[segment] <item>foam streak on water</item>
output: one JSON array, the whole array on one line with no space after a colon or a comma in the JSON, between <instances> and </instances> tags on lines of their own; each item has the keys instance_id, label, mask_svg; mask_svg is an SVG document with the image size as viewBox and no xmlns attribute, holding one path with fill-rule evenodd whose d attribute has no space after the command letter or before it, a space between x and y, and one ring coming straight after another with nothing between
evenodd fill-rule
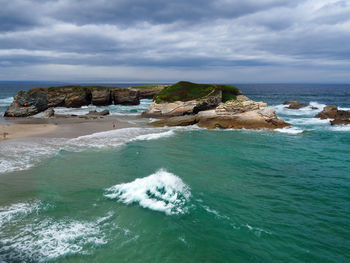
<instances>
[{"instance_id":1,"label":"foam streak on water","mask_svg":"<svg viewBox=\"0 0 350 263\"><path fill-rule=\"evenodd\" d=\"M0 153L0 173L10 172L28 169L40 163L43 159L51 157L61 150L76 151L81 151L89 149L105 149L118 147L124 145L129 142L137 140L144 140L159 139L163 137L169 137L175 135L175 132L166 128L126 128L124 129L120 129L97 133L68 140L60 139L41 139L37 138L29 140L11 140L1 142Z\"/></svg>"},{"instance_id":2,"label":"foam streak on water","mask_svg":"<svg viewBox=\"0 0 350 263\"><path fill-rule=\"evenodd\" d=\"M168 215L179 214L183 214L187 212L186 203L189 201L191 194L189 186L184 183L179 177L162 169L155 173L143 178L139 178L129 183L118 184L107 189L106 190L105 197L112 199L115 199L120 202L127 204L137 203L142 207L157 211L163 212Z\"/></svg>"},{"instance_id":3,"label":"foam streak on water","mask_svg":"<svg viewBox=\"0 0 350 263\"><path fill-rule=\"evenodd\" d=\"M28 203L19 203L6 207L0 207L0 233L1 237L0 244L0 261L11 262L16 261L23 262L29 259L35 262L45 262L65 255L80 254L86 254L92 248L107 243L105 234L102 232L101 227L112 214L99 218L93 222L65 219L59 220L48 217L42 219L36 215L32 216L33 213L37 214L45 209L45 206L39 201ZM30 221L24 221L31 215ZM11 224L11 228L5 226Z\"/></svg>"}]
</instances>

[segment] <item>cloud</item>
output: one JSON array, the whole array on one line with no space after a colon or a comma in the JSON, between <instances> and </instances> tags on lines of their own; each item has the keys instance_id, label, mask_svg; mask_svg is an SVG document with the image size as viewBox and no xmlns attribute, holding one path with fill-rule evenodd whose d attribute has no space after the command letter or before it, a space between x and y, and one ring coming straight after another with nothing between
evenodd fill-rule
<instances>
[{"instance_id":1,"label":"cloud","mask_svg":"<svg viewBox=\"0 0 350 263\"><path fill-rule=\"evenodd\" d=\"M284 76L287 81L319 80L318 73L338 81L350 81L350 77L342 73L349 71L350 45L350 2L341 0L300 0L294 1L276 0L246 1L224 0L215 1L183 0L169 2L158 0L113 1L109 0L78 0L74 1L62 0L41 1L27 0L0 1L1 8L0 15L0 69L4 72L17 74L1 74L0 79L6 79L10 76L24 78L30 72L31 78L70 79L98 79L105 78L117 80L147 80L149 75L157 80L157 73L172 80L176 75L182 80L190 72L200 79L208 80L208 76L220 76L223 81L280 81L280 76ZM123 76L115 72L125 72ZM272 71L269 75L266 70Z\"/></svg>"}]
</instances>

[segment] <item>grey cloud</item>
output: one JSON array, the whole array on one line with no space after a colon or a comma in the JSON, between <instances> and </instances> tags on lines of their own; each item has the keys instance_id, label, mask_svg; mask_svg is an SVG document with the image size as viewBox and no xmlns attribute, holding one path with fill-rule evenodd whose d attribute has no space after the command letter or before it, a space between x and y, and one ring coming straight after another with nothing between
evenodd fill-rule
<instances>
[{"instance_id":1,"label":"grey cloud","mask_svg":"<svg viewBox=\"0 0 350 263\"><path fill-rule=\"evenodd\" d=\"M262 72L261 68L273 68L277 71L284 67L293 67L296 71L316 69L344 71L349 70L350 48L350 29L348 25L350 17L350 4L343 0L299 0L295 1L279 0L248 0L244 1L232 0L205 1L195 0L190 1L138 0L133 1L89 0L40 0L0 0L1 9L0 14L0 67L7 68L27 68L35 64L37 69L45 69L44 65L56 65L88 68L94 66L112 68L119 66L137 68L167 68L184 72L194 69L203 72L203 76L219 68L227 73L240 69L249 72Z\"/></svg>"}]
</instances>

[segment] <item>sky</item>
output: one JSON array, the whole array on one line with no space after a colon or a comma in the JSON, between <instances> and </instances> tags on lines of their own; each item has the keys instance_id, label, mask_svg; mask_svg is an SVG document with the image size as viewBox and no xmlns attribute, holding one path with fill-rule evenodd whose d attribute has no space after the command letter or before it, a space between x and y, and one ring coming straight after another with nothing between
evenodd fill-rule
<instances>
[{"instance_id":1,"label":"sky","mask_svg":"<svg viewBox=\"0 0 350 263\"><path fill-rule=\"evenodd\" d=\"M350 0L175 0L171 1L159 0L0 0L0 80L30 80L116 82L169 82L183 80L202 82L237 83L309 82L316 83L350 83Z\"/></svg>"}]
</instances>

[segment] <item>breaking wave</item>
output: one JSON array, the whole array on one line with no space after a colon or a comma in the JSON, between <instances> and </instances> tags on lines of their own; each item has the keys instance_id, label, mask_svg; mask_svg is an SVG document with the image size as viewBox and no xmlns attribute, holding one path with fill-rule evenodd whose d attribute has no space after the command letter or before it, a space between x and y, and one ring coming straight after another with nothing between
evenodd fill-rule
<instances>
[{"instance_id":1,"label":"breaking wave","mask_svg":"<svg viewBox=\"0 0 350 263\"><path fill-rule=\"evenodd\" d=\"M0 107L4 106L2 107L9 106L13 101L13 97L9 97L5 98L1 98L0 101Z\"/></svg>"},{"instance_id":2,"label":"breaking wave","mask_svg":"<svg viewBox=\"0 0 350 263\"><path fill-rule=\"evenodd\" d=\"M294 134L299 134L304 132L305 131L301 129L296 127L284 127L286 128L281 128L275 129L275 131L283 133Z\"/></svg>"},{"instance_id":3,"label":"breaking wave","mask_svg":"<svg viewBox=\"0 0 350 263\"><path fill-rule=\"evenodd\" d=\"M179 177L162 169L160 169L155 173L143 178L139 178L129 183L118 184L106 189L105 197L116 200L125 204L130 204L134 203L138 204L142 207L157 211L163 212L168 215L183 214L188 211L186 204L189 200L191 196L190 187L183 182Z\"/></svg>"},{"instance_id":4,"label":"breaking wave","mask_svg":"<svg viewBox=\"0 0 350 263\"><path fill-rule=\"evenodd\" d=\"M26 217L38 213L46 208L44 204L40 201L36 201L31 203L20 203L5 207L0 207L0 221L1 219L0 232L1 237L0 244L0 262L11 262L26 262L27 260L37 262L44 262L68 255L79 254L87 254L94 248L107 243L107 238L101 228L106 224L108 219L114 215L109 213L107 216L99 218L93 222L72 220L68 219L56 220L50 217L39 218L35 215L31 217L29 221L26 221ZM3 227L6 224L11 224L11 226Z\"/></svg>"}]
</instances>

